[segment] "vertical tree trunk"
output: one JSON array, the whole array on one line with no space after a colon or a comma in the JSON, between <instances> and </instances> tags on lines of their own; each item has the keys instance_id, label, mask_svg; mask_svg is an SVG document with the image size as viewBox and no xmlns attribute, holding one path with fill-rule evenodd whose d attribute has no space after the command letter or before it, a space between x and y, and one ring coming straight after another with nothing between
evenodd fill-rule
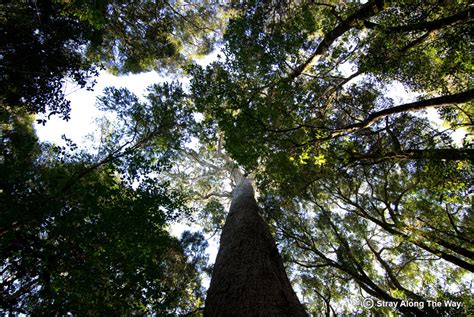
<instances>
[{"instance_id":1,"label":"vertical tree trunk","mask_svg":"<svg viewBox=\"0 0 474 317\"><path fill-rule=\"evenodd\" d=\"M258 213L258 207L255 200L252 186L249 180L243 179L239 185L234 191L232 203L221 235L220 246L205 304L204 316L243 316L247 317L258 316L307 316L303 306L299 301L291 286L275 243L266 225Z\"/></svg>"}]
</instances>

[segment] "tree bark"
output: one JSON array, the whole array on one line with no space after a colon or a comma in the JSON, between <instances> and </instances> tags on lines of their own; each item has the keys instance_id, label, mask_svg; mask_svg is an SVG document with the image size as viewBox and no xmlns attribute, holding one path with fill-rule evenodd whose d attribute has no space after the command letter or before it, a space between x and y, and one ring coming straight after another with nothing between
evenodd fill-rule
<instances>
[{"instance_id":1,"label":"tree bark","mask_svg":"<svg viewBox=\"0 0 474 317\"><path fill-rule=\"evenodd\" d=\"M204 316L243 316L247 317L258 316L307 316L303 306L299 301L291 286L274 240L262 218L258 215L258 208L250 181L244 178L234 191L232 203L221 235L220 246L205 304Z\"/></svg>"}]
</instances>

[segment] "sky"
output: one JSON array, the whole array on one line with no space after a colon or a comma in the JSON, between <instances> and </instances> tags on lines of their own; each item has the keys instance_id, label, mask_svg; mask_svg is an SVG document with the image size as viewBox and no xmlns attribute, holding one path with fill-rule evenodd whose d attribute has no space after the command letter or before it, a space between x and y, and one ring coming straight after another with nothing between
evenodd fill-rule
<instances>
[{"instance_id":1,"label":"sky","mask_svg":"<svg viewBox=\"0 0 474 317\"><path fill-rule=\"evenodd\" d=\"M141 98L149 85L172 79L161 76L158 72L153 71L139 74L131 74L119 76L112 75L106 71L101 71L99 76L95 78L97 82L92 91L88 91L85 89L80 89L72 83L66 82L63 88L67 97L71 102L71 119L67 122L57 117L53 117L47 122L45 126L39 125L35 125L36 132L41 141L46 141L58 144L62 144L65 142L60 138L64 134L80 146L88 142L83 138L95 131L97 127L96 120L100 115L100 113L95 106L96 98L101 95L104 88L112 86L119 88L126 88ZM219 48L202 58L194 60L196 63L204 67L217 59L220 52ZM187 81L183 79L183 84Z\"/></svg>"},{"instance_id":2,"label":"sky","mask_svg":"<svg viewBox=\"0 0 474 317\"><path fill-rule=\"evenodd\" d=\"M100 75L96 78L97 82L92 92L85 89L80 89L74 84L67 82L64 86L64 90L68 99L71 101L71 119L67 122L56 116L49 119L45 126L39 125L35 125L36 132L41 141L46 141L58 144L62 144L65 142L60 138L64 134L69 138L79 145L85 146L87 142L85 139L86 136L93 133L97 128L96 119L102 115L95 105L97 97L101 95L104 88L111 86L127 88L138 96L142 96L145 92L147 87L155 83L163 81L163 78L156 72L151 72L139 74L122 76L115 76L110 74L105 71L101 71Z\"/></svg>"}]
</instances>

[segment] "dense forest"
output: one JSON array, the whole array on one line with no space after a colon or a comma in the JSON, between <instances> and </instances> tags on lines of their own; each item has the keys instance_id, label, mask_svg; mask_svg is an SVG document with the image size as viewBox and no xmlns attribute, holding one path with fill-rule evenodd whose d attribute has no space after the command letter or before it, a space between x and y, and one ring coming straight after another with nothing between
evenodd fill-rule
<instances>
[{"instance_id":1,"label":"dense forest","mask_svg":"<svg viewBox=\"0 0 474 317\"><path fill-rule=\"evenodd\" d=\"M473 316L474 245L473 184L474 93L472 81L472 5L468 0L394 1L231 0L227 1L145 0L4 0L0 5L0 193L1 315L36 315L275 316ZM168 79L150 86L142 97L124 88L106 87L95 105L106 115L100 122L100 142L83 149L65 134L61 145L38 140L34 125L48 125L51 118L71 119L71 102L64 89L66 81L92 91L100 73L107 72L119 76L153 71ZM215 264L207 257L208 239L221 236L221 247ZM169 228L178 224L195 228L175 237ZM205 67L196 61L212 53L218 56Z\"/></svg>"}]
</instances>

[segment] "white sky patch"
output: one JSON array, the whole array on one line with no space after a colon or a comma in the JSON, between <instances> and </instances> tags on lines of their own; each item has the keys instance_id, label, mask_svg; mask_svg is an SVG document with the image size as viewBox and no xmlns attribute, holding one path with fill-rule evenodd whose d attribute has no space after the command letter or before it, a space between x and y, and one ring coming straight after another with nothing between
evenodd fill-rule
<instances>
[{"instance_id":1,"label":"white sky patch","mask_svg":"<svg viewBox=\"0 0 474 317\"><path fill-rule=\"evenodd\" d=\"M45 126L36 124L35 128L38 136L41 141L46 141L58 144L62 144L61 136L64 134L75 142L80 146L87 146L85 137L95 132L98 128L96 119L104 115L96 107L96 98L102 94L103 90L107 87L112 86L120 88L127 88L138 96L142 96L146 92L146 88L154 83L163 82L163 78L156 72L150 72L136 75L118 76L114 76L104 71L96 78L97 82L92 92L85 89L78 89L77 86L70 83L64 85L64 89L68 99L71 101L71 119L67 122L55 116L48 120Z\"/></svg>"},{"instance_id":2,"label":"white sky patch","mask_svg":"<svg viewBox=\"0 0 474 317\"><path fill-rule=\"evenodd\" d=\"M393 81L386 88L385 86L386 91L385 96L394 100L395 105L398 105L410 102L412 102L416 101L416 98L421 94L418 94L414 92L407 89L402 83L397 81Z\"/></svg>"},{"instance_id":3,"label":"white sky patch","mask_svg":"<svg viewBox=\"0 0 474 317\"><path fill-rule=\"evenodd\" d=\"M141 99L146 94L146 90L150 85L167 81L172 81L172 79L164 77L155 71L144 73L119 76L115 76L102 70L97 78L97 84L93 87L93 91L89 91L85 89L81 89L76 85L67 81L63 88L67 99L71 101L71 119L68 121L63 120L56 116L51 117L48 121L45 126L36 124L35 127L37 135L41 141L45 141L57 144L63 144L64 142L61 138L62 134L71 139L81 147L88 147L86 137L94 133L98 127L96 120L104 114L96 108L96 100L98 96L102 95L103 90L107 87L127 88ZM216 60L220 51L216 50L204 58L196 60L199 65L206 66ZM188 80L178 79L186 84Z\"/></svg>"}]
</instances>

